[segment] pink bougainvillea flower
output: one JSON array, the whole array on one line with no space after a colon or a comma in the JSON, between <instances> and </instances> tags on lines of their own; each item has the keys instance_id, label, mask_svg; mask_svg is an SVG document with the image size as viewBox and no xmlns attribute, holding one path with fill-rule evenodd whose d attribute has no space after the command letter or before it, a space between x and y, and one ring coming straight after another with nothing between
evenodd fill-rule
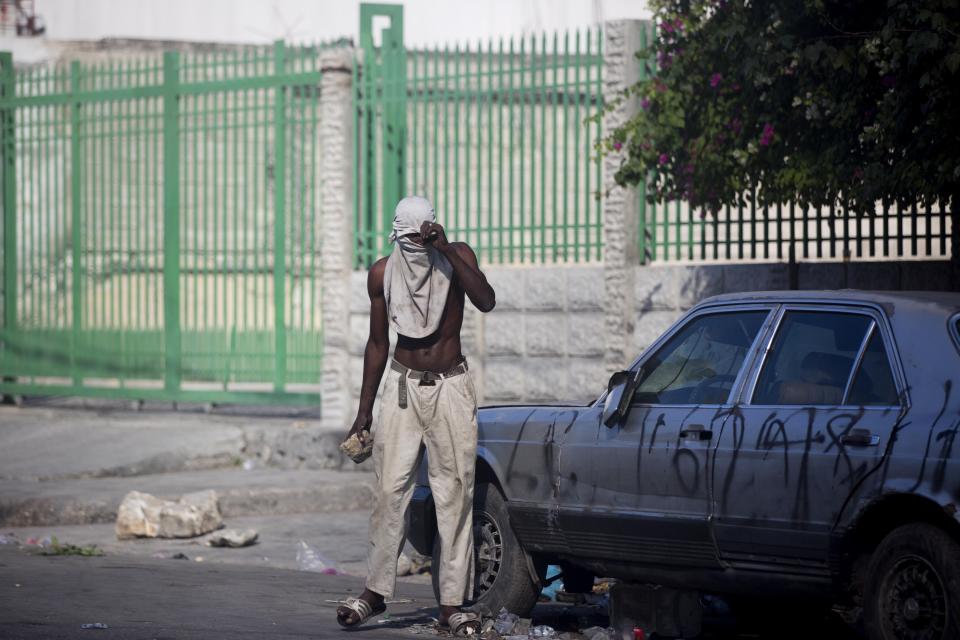
<instances>
[{"instance_id":1,"label":"pink bougainvillea flower","mask_svg":"<svg viewBox=\"0 0 960 640\"><path fill-rule=\"evenodd\" d=\"M669 156L665 153L661 153L659 156L658 161L660 165L666 165L669 160Z\"/></svg>"},{"instance_id":2,"label":"pink bougainvillea flower","mask_svg":"<svg viewBox=\"0 0 960 640\"><path fill-rule=\"evenodd\" d=\"M646 110L649 108L650 104L650 100L647 98L643 98L640 103L641 109Z\"/></svg>"},{"instance_id":3,"label":"pink bougainvillea flower","mask_svg":"<svg viewBox=\"0 0 960 640\"><path fill-rule=\"evenodd\" d=\"M766 123L763 128L759 142L761 146L768 146L772 142L774 135L774 128L772 124Z\"/></svg>"},{"instance_id":4,"label":"pink bougainvillea flower","mask_svg":"<svg viewBox=\"0 0 960 640\"><path fill-rule=\"evenodd\" d=\"M719 72L714 72L710 77L709 81L712 88L716 88L721 82L722 76Z\"/></svg>"},{"instance_id":5,"label":"pink bougainvillea flower","mask_svg":"<svg viewBox=\"0 0 960 640\"><path fill-rule=\"evenodd\" d=\"M620 151L622 148L622 143L618 141L617 141L613 143L613 147L616 151Z\"/></svg>"}]
</instances>

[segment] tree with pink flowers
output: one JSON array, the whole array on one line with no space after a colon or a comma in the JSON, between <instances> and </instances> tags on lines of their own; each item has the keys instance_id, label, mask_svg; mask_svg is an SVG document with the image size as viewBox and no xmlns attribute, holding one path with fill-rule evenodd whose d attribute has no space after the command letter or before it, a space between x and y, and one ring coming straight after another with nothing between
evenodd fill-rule
<instances>
[{"instance_id":1,"label":"tree with pink flowers","mask_svg":"<svg viewBox=\"0 0 960 640\"><path fill-rule=\"evenodd\" d=\"M789 202L814 206L838 206L841 210L869 214L877 202L949 206L960 194L960 0L808 0L759 2L743 0L650 0L656 27L650 48L638 53L649 71L624 97L638 99L639 113L602 143L605 152L620 152L624 158L616 177L620 185L645 183L647 196L654 201L681 199L708 212L755 197L759 205Z\"/></svg>"}]
</instances>

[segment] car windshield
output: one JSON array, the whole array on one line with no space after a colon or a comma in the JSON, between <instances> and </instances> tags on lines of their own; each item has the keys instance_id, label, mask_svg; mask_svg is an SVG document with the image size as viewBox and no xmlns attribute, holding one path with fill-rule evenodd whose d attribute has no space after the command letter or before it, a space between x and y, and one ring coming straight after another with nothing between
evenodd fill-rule
<instances>
[{"instance_id":1,"label":"car windshield","mask_svg":"<svg viewBox=\"0 0 960 640\"><path fill-rule=\"evenodd\" d=\"M719 404L726 401L746 356L768 312L764 310L703 315L692 319L652 356L643 365L638 386L634 395L634 402L644 404Z\"/></svg>"}]
</instances>

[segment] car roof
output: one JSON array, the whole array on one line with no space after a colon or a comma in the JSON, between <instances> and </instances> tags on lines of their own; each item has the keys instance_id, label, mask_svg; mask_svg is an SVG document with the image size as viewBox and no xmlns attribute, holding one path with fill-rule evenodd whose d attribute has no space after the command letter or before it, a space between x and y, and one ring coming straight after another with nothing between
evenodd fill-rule
<instances>
[{"instance_id":1,"label":"car roof","mask_svg":"<svg viewBox=\"0 0 960 640\"><path fill-rule=\"evenodd\" d=\"M697 306L734 303L763 302L775 303L788 302L797 302L839 304L844 302L877 304L885 308L889 316L901 311L909 313L914 312L952 314L960 311L960 293L932 291L870 291L850 289L826 290L757 291L721 294L704 299Z\"/></svg>"}]
</instances>

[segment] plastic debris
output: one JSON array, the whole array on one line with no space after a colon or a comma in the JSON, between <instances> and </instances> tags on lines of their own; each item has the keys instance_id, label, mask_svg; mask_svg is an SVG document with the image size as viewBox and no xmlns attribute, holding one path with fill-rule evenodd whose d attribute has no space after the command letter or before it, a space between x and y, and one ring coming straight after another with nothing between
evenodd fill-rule
<instances>
[{"instance_id":1,"label":"plastic debris","mask_svg":"<svg viewBox=\"0 0 960 640\"><path fill-rule=\"evenodd\" d=\"M502 608L498 614L494 624L494 629L499 635L506 636L512 634L520 619L517 615L510 612L505 608Z\"/></svg>"},{"instance_id":2,"label":"plastic debris","mask_svg":"<svg viewBox=\"0 0 960 640\"><path fill-rule=\"evenodd\" d=\"M563 580L557 578L545 586L542 590L541 595L547 598L551 601L556 601L558 592L562 591L564 588ZM546 574L546 579L549 580L561 574L563 569L556 565L549 565Z\"/></svg>"},{"instance_id":3,"label":"plastic debris","mask_svg":"<svg viewBox=\"0 0 960 640\"><path fill-rule=\"evenodd\" d=\"M185 554L181 552L179 552L171 556L171 559L182 560L189 560L189 557Z\"/></svg>"},{"instance_id":4,"label":"plastic debris","mask_svg":"<svg viewBox=\"0 0 960 640\"><path fill-rule=\"evenodd\" d=\"M254 470L257 466L257 462L254 458L249 458L243 461L242 466L243 470L248 471Z\"/></svg>"},{"instance_id":5,"label":"plastic debris","mask_svg":"<svg viewBox=\"0 0 960 640\"><path fill-rule=\"evenodd\" d=\"M52 545L52 537L48 535L41 538L37 537L31 537L26 540L25 544L29 546L34 546L47 547Z\"/></svg>"},{"instance_id":6,"label":"plastic debris","mask_svg":"<svg viewBox=\"0 0 960 640\"><path fill-rule=\"evenodd\" d=\"M316 572L328 575L347 575L337 569L335 562L323 555L319 550L302 540L297 543L297 549L296 560L298 570Z\"/></svg>"},{"instance_id":7,"label":"plastic debris","mask_svg":"<svg viewBox=\"0 0 960 640\"><path fill-rule=\"evenodd\" d=\"M617 637L614 629L595 626L583 630L582 633L588 640L616 640Z\"/></svg>"},{"instance_id":8,"label":"plastic debris","mask_svg":"<svg viewBox=\"0 0 960 640\"><path fill-rule=\"evenodd\" d=\"M98 622L96 623L87 623L81 624L81 629L109 629L108 625L103 623Z\"/></svg>"},{"instance_id":9,"label":"plastic debris","mask_svg":"<svg viewBox=\"0 0 960 640\"><path fill-rule=\"evenodd\" d=\"M557 634L556 630L552 627L548 625L538 625L531 628L528 634L529 638L556 638Z\"/></svg>"},{"instance_id":10,"label":"plastic debris","mask_svg":"<svg viewBox=\"0 0 960 640\"><path fill-rule=\"evenodd\" d=\"M12 533L7 534L0 534L0 545L15 544L18 542L16 534Z\"/></svg>"}]
</instances>

